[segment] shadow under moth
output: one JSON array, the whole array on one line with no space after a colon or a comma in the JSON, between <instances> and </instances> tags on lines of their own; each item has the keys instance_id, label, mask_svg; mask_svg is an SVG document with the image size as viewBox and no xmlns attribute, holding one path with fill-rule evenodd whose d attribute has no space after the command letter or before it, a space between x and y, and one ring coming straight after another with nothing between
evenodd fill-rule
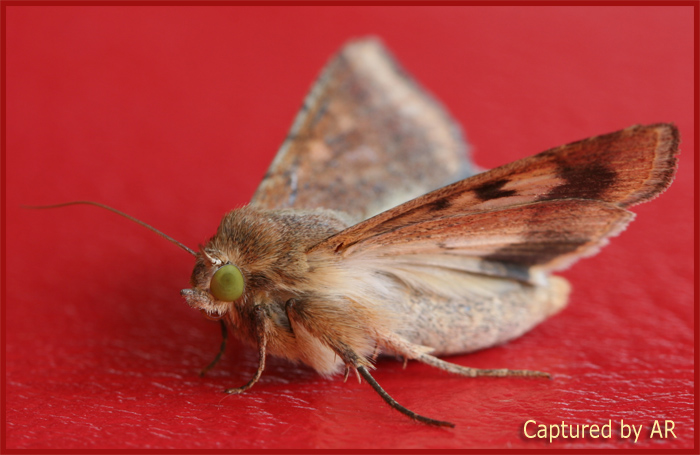
<instances>
[{"instance_id":1,"label":"shadow under moth","mask_svg":"<svg viewBox=\"0 0 700 455\"><path fill-rule=\"evenodd\" d=\"M391 407L422 423L451 427L455 424L422 416L400 405L372 378L373 361L379 353L420 361L452 373L468 376L550 376L538 371L470 368L443 361L436 356L467 353L515 339L566 305L570 289L567 280L551 274L595 253L635 218L626 208L650 200L668 188L674 177L680 135L673 124L638 126L572 143L478 174L470 164L459 128L439 103L417 85L399 66L376 39L351 41L328 63L305 100L288 135L249 204L225 214L214 236L196 252L158 232L196 257L190 288L180 291L189 305L222 322L224 342L214 365L225 348L226 328L259 352L259 366L248 384L225 391L238 394L250 388L261 377L268 354L307 364L323 376L351 372L364 379ZM152 228L122 213L97 203L81 201L58 205L86 203L106 208Z\"/></svg>"}]
</instances>

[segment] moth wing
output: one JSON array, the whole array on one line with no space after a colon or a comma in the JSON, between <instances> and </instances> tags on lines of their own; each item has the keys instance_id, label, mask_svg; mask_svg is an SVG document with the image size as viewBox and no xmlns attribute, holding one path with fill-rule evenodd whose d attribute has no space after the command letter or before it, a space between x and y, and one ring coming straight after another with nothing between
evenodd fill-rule
<instances>
[{"instance_id":1,"label":"moth wing","mask_svg":"<svg viewBox=\"0 0 700 455\"><path fill-rule=\"evenodd\" d=\"M561 199L580 199L600 201L621 207L628 207L654 198L669 186L675 174L679 137L675 126L667 123L647 126L635 126L616 132L583 140L549 150L482 173L437 190L382 213L366 221L353 226L319 244L319 249L331 246L337 251L343 251L359 243L366 243L373 237L427 221L471 213L495 211L515 206Z\"/></svg>"},{"instance_id":2,"label":"moth wing","mask_svg":"<svg viewBox=\"0 0 700 455\"><path fill-rule=\"evenodd\" d=\"M327 208L342 210L358 221L474 173L466 160L465 146L459 129L442 107L402 70L377 39L364 39L349 43L329 62L312 88L294 122L290 131L250 203L261 208L289 208L304 209Z\"/></svg>"},{"instance_id":3,"label":"moth wing","mask_svg":"<svg viewBox=\"0 0 700 455\"><path fill-rule=\"evenodd\" d=\"M473 273L531 281L533 270L546 271L563 269L581 257L593 254L611 237L622 231L634 216L624 208L653 198L669 186L674 176L679 142L677 129L673 125L659 124L648 126L638 126L566 145L491 170L440 189L408 202L351 227L317 244L309 250L331 252L348 260L381 260L386 267L401 263L408 267L423 267L432 262L431 269L449 268Z\"/></svg>"}]
</instances>

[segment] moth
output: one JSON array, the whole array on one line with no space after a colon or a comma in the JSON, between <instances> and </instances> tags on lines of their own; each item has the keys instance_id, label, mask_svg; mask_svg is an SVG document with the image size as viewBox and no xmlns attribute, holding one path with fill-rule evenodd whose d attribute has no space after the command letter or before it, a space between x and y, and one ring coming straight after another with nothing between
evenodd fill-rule
<instances>
[{"instance_id":1,"label":"moth","mask_svg":"<svg viewBox=\"0 0 700 455\"><path fill-rule=\"evenodd\" d=\"M303 363L325 376L351 372L364 379L393 408L418 421L437 426L455 426L449 422L425 417L398 404L370 374L379 353L417 361L463 376L516 376L549 377L547 373L523 370L469 368L441 360L438 356L466 353L493 346L518 337L566 305L571 288L565 279L551 274L594 254L635 218L627 208L654 198L670 186L675 173L680 133L672 124L637 126L561 146L479 174L469 162L460 129L445 110L400 67L377 39L362 39L348 43L330 60L307 96L288 135L249 204L225 214L215 234L196 252L157 231L196 257L190 288L180 292L190 306L223 323L224 342L214 365L225 348L226 328L259 352L259 367L247 384L225 391L238 394L252 387L263 373L267 354Z\"/></svg>"}]
</instances>

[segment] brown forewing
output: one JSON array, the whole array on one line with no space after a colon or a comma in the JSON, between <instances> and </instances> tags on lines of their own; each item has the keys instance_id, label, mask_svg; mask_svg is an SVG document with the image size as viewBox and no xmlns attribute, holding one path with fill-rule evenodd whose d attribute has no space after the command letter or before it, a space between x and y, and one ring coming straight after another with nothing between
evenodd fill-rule
<instances>
[{"instance_id":1,"label":"brown forewing","mask_svg":"<svg viewBox=\"0 0 700 455\"><path fill-rule=\"evenodd\" d=\"M385 242L389 239L385 234L419 223L477 212L495 211L537 202L565 199L583 199L601 201L621 207L626 207L652 199L670 185L675 173L679 139L676 127L667 123L647 126L634 126L621 131L576 142L549 150L534 156L519 160L450 185L420 197L349 228L315 246L313 250L327 249L340 253L347 251L354 245L382 235ZM453 231L454 235L473 235L473 230L464 225L460 233ZM510 218L510 223L523 223L531 220ZM410 236L403 240L410 243ZM571 219L572 226L578 220Z\"/></svg>"},{"instance_id":2,"label":"brown forewing","mask_svg":"<svg viewBox=\"0 0 700 455\"><path fill-rule=\"evenodd\" d=\"M471 174L465 156L465 149L459 130L439 104L402 71L378 40L367 39L352 42L343 48L327 65L305 101L286 139L250 203L260 208L296 208L301 209L328 208L345 211L358 221Z\"/></svg>"},{"instance_id":3,"label":"brown forewing","mask_svg":"<svg viewBox=\"0 0 700 455\"><path fill-rule=\"evenodd\" d=\"M535 266L558 268L569 263L576 258L593 254L607 237L618 234L633 218L633 213L606 202L587 200L554 200L514 206L508 208L428 220L398 228L390 232L367 238L349 250L347 254L368 254L374 257L395 257L405 255L441 253L481 258L488 261L515 264L528 267Z\"/></svg>"}]
</instances>

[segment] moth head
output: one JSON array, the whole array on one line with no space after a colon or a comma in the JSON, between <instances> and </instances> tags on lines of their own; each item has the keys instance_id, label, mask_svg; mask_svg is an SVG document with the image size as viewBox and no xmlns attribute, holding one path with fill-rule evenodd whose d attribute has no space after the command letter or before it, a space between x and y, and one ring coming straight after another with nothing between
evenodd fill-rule
<instances>
[{"instance_id":1,"label":"moth head","mask_svg":"<svg viewBox=\"0 0 700 455\"><path fill-rule=\"evenodd\" d=\"M229 260L226 256L218 252L203 248L197 256L197 261L193 271L191 279L192 289L185 289L180 292L191 307L201 310L210 318L218 319L228 312L232 304L243 297L246 288L244 275L240 268Z\"/></svg>"},{"instance_id":2,"label":"moth head","mask_svg":"<svg viewBox=\"0 0 700 455\"><path fill-rule=\"evenodd\" d=\"M264 302L283 302L309 290L311 284L308 277L310 269L306 253L308 248L345 227L333 214L322 211L304 212L284 210L264 210L248 205L230 212L224 216L216 232L196 255L196 263L190 280L192 287L181 292L190 306L201 310L210 317L221 317L234 308L248 304Z\"/></svg>"}]
</instances>

